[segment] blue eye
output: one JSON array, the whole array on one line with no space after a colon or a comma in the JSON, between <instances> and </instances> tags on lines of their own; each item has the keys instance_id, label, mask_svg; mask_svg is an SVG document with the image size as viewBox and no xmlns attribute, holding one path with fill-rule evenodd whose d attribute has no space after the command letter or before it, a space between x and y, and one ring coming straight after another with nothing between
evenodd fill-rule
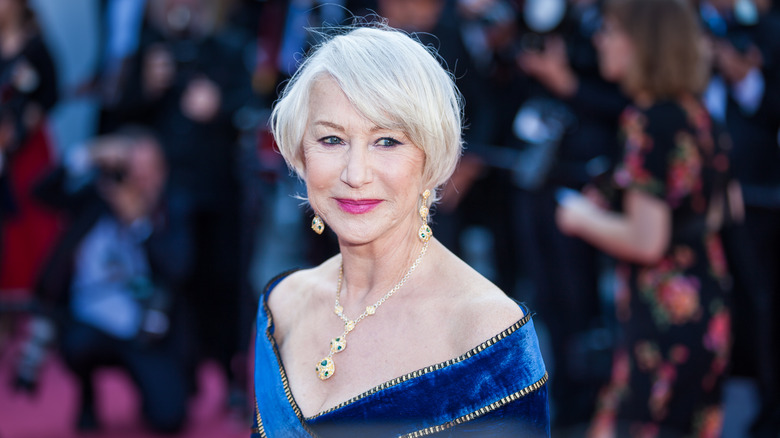
<instances>
[{"instance_id":1,"label":"blue eye","mask_svg":"<svg viewBox=\"0 0 780 438\"><path fill-rule=\"evenodd\" d=\"M379 139L376 143L378 146L389 147L395 146L401 144L401 142L397 140L390 137L384 137Z\"/></svg>"},{"instance_id":2,"label":"blue eye","mask_svg":"<svg viewBox=\"0 0 780 438\"><path fill-rule=\"evenodd\" d=\"M333 136L328 136L320 139L319 142L329 145L337 145L342 143L342 141L339 137Z\"/></svg>"}]
</instances>

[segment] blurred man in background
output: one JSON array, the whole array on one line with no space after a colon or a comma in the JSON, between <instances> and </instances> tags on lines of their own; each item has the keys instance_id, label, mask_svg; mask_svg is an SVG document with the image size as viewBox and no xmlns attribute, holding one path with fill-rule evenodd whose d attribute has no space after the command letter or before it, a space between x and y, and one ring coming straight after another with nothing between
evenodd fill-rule
<instances>
[{"instance_id":1,"label":"blurred man in background","mask_svg":"<svg viewBox=\"0 0 780 438\"><path fill-rule=\"evenodd\" d=\"M176 432L184 422L193 368L191 334L182 299L182 287L191 267L190 246L187 225L166 201L165 192L167 169L159 142L151 132L140 128L129 128L97 139L76 167L91 171L93 178L75 190L69 188L65 168L58 168L38 186L37 193L43 201L68 211L69 224L46 267L36 290L41 312L32 319L31 328L17 371L17 384L34 388L42 359L41 348L52 341L56 329L60 353L79 381L81 400L77 428L86 430L98 428L93 380L96 369L105 366L118 366L128 371L140 392L143 414L153 429L163 432Z\"/></svg>"},{"instance_id":2,"label":"blurred man in background","mask_svg":"<svg viewBox=\"0 0 780 438\"><path fill-rule=\"evenodd\" d=\"M137 52L127 62L126 73L119 94L104 121L108 123L138 123L151 127L159 134L170 171L170 184L175 193L175 200L185 211L192 225L194 267L187 281L187 299L193 308L200 356L216 359L228 377L233 392L237 393L236 403L243 403L240 394L244 388L243 370L236 366L235 357L247 347L239 344L240 334L250 330L248 326L241 326L239 317L242 297L241 242L242 237L241 204L243 197L238 173L239 131L234 117L251 96L250 75L244 55L244 40L221 28L220 3L212 0L165 0L147 3L147 13Z\"/></svg>"}]
</instances>

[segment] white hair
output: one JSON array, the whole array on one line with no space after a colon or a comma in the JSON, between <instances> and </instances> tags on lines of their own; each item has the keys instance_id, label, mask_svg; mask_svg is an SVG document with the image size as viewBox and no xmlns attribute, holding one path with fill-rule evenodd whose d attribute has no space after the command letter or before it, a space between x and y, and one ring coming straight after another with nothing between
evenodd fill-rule
<instances>
[{"instance_id":1,"label":"white hair","mask_svg":"<svg viewBox=\"0 0 780 438\"><path fill-rule=\"evenodd\" d=\"M317 47L288 82L274 108L271 117L272 132L282 154L289 166L300 175L305 174L302 141L309 113L309 97L313 84L325 74L333 78L358 112L379 127L402 131L426 154L422 180L430 187L435 189L447 181L453 173L462 151L462 98L451 75L441 66L434 49L424 46L417 40L403 32L383 25L379 27L358 27L331 38ZM433 190L431 202L435 201L437 191Z\"/></svg>"}]
</instances>

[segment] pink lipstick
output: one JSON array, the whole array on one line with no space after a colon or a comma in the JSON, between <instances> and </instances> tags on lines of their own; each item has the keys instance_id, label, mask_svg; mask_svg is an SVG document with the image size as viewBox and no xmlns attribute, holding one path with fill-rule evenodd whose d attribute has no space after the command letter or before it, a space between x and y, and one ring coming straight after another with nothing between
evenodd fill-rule
<instances>
[{"instance_id":1,"label":"pink lipstick","mask_svg":"<svg viewBox=\"0 0 780 438\"><path fill-rule=\"evenodd\" d=\"M349 199L337 198L336 201L339 207L344 211L351 214L363 214L369 212L379 205L382 201L378 199Z\"/></svg>"}]
</instances>

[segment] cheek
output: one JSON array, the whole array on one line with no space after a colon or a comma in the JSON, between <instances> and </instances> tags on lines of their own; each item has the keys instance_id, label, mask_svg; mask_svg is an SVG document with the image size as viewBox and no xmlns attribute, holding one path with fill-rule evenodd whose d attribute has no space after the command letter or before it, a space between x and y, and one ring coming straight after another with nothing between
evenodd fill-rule
<instances>
[{"instance_id":1,"label":"cheek","mask_svg":"<svg viewBox=\"0 0 780 438\"><path fill-rule=\"evenodd\" d=\"M620 41L611 41L601 44L599 52L599 58L601 70L604 77L609 80L616 81L622 79L628 70L630 53Z\"/></svg>"},{"instance_id":2,"label":"cheek","mask_svg":"<svg viewBox=\"0 0 780 438\"><path fill-rule=\"evenodd\" d=\"M627 38L623 37L616 41L614 51L615 67L619 74L624 75L628 72L633 60L633 47Z\"/></svg>"},{"instance_id":3,"label":"cheek","mask_svg":"<svg viewBox=\"0 0 780 438\"><path fill-rule=\"evenodd\" d=\"M330 173L326 166L322 166L321 163L315 162L305 162L305 171L304 178L307 188L310 193L314 193L319 189L325 188L331 178Z\"/></svg>"},{"instance_id":4,"label":"cheek","mask_svg":"<svg viewBox=\"0 0 780 438\"><path fill-rule=\"evenodd\" d=\"M338 170L334 159L316 151L309 147L305 146L302 149L302 154L301 161L303 165L303 170L302 175L307 185L313 184L319 186L325 181L333 178L334 172L338 175Z\"/></svg>"},{"instance_id":5,"label":"cheek","mask_svg":"<svg viewBox=\"0 0 780 438\"><path fill-rule=\"evenodd\" d=\"M422 187L423 181L422 181L424 169L425 155L421 150L415 148L391 164L390 163L380 168L384 171L388 178L393 179L398 186L413 187L416 189Z\"/></svg>"},{"instance_id":6,"label":"cheek","mask_svg":"<svg viewBox=\"0 0 780 438\"><path fill-rule=\"evenodd\" d=\"M306 186L307 197L310 203L315 210L319 211L322 206L320 200L328 197L332 189L340 180L340 170L334 159L326 157L318 157L316 155L303 160L304 170L302 174L302 178Z\"/></svg>"}]
</instances>

